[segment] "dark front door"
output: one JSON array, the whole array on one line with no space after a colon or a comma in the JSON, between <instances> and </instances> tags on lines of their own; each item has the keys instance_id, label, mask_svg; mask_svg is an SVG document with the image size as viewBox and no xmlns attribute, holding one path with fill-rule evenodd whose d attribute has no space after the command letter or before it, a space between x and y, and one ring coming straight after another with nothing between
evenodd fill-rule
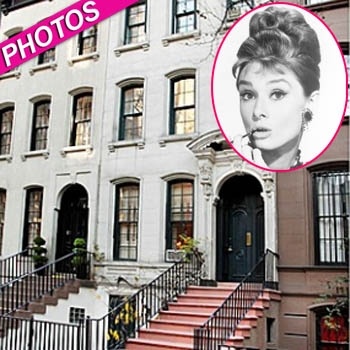
<instances>
[{"instance_id":1,"label":"dark front door","mask_svg":"<svg viewBox=\"0 0 350 350\"><path fill-rule=\"evenodd\" d=\"M223 281L240 281L256 264L264 251L264 215L263 200L261 196L262 189L258 181L252 176L234 176L224 184L220 192L220 199L218 207L217 246L217 279Z\"/></svg>"},{"instance_id":2,"label":"dark front door","mask_svg":"<svg viewBox=\"0 0 350 350\"><path fill-rule=\"evenodd\" d=\"M72 185L66 189L62 197L61 202L58 219L57 244L56 251L56 259L72 252L74 239L78 237L87 239L88 225L88 198L87 191L80 185Z\"/></svg>"}]
</instances>

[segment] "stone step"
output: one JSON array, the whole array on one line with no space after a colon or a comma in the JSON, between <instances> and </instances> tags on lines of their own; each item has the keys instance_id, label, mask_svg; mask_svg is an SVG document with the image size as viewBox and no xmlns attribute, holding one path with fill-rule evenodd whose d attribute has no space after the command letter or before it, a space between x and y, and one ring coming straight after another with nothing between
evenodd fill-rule
<instances>
[{"instance_id":1,"label":"stone step","mask_svg":"<svg viewBox=\"0 0 350 350\"><path fill-rule=\"evenodd\" d=\"M186 344L192 345L193 343L193 332L185 331L164 330L158 329L152 329L146 328L148 329L141 329L139 332L139 338L143 339L161 341L169 342L173 344L181 343Z\"/></svg>"},{"instance_id":2,"label":"stone step","mask_svg":"<svg viewBox=\"0 0 350 350\"><path fill-rule=\"evenodd\" d=\"M188 344L178 343L176 344L169 342L141 339L129 339L125 346L125 350L189 350L193 349L193 344Z\"/></svg>"}]
</instances>

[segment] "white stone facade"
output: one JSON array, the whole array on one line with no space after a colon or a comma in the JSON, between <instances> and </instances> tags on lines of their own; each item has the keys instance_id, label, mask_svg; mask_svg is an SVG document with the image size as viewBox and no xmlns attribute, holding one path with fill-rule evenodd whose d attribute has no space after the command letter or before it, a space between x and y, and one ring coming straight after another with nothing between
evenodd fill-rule
<instances>
[{"instance_id":1,"label":"white stone facade","mask_svg":"<svg viewBox=\"0 0 350 350\"><path fill-rule=\"evenodd\" d=\"M25 63L16 70L0 77L0 105L10 102L16 104L10 157L0 157L0 188L7 190L2 256L6 256L21 250L25 205L25 189L36 184L44 187L41 234L47 239L50 257L55 258L58 211L64 191L70 184L81 184L88 193L89 218L88 247L92 251L96 244L106 257L96 270L97 279L102 286L114 281L121 275L133 282L147 281L167 266L165 262L166 190L167 181L178 178L192 179L194 183L194 237L199 240L206 257L206 277L215 279L217 255L216 250L216 205L221 187L231 176L252 175L261 184L265 221L265 248L277 251L277 240L275 206L275 176L244 163L229 149L218 152L207 146L214 142L221 143L223 139L218 131L211 104L210 81L214 52L223 33L213 36L220 23L216 18L223 18L225 1L198 0L198 7L203 15L197 17L198 29L185 35L171 35L171 1L148 1L146 40L138 45L122 45L125 25L125 12L115 15L99 24L97 50L95 54L79 59L75 58L76 38L69 39L56 48L56 61L43 69L37 70L33 61ZM137 261L113 261L113 240L115 200L115 184L131 180L139 182L140 190ZM195 133L181 136L169 135L169 79L177 74L191 71L195 76ZM121 90L125 81L144 81L144 121L141 139L136 141L118 141ZM93 88L91 144L84 147L68 147L73 94L75 89ZM65 0L41 2L12 12L1 18L1 41L16 28L24 28L74 2ZM52 100L48 147L44 152L29 152L32 109L31 99L41 95L49 95Z\"/></svg>"}]
</instances>

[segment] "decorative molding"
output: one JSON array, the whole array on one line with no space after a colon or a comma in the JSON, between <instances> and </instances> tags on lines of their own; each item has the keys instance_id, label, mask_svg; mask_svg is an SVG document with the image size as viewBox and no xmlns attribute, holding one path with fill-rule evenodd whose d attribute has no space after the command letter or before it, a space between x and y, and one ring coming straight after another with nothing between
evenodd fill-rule
<instances>
[{"instance_id":1,"label":"decorative molding","mask_svg":"<svg viewBox=\"0 0 350 350\"><path fill-rule=\"evenodd\" d=\"M201 34L201 32L197 30L187 33L176 33L163 38L162 40L161 40L164 47L170 46L168 45L173 42L185 40L190 39L198 40L200 38Z\"/></svg>"},{"instance_id":2,"label":"decorative molding","mask_svg":"<svg viewBox=\"0 0 350 350\"><path fill-rule=\"evenodd\" d=\"M116 149L120 148L131 147L136 147L141 150L143 150L145 147L145 142L142 138L141 140L124 140L111 142L107 145L109 153L114 153Z\"/></svg>"},{"instance_id":3,"label":"decorative molding","mask_svg":"<svg viewBox=\"0 0 350 350\"><path fill-rule=\"evenodd\" d=\"M93 52L95 53L91 53L77 56L73 57L69 60L68 61L69 66L73 66L73 64L78 62L88 60L92 60L96 62L99 59L100 55L98 52Z\"/></svg>"},{"instance_id":4,"label":"decorative molding","mask_svg":"<svg viewBox=\"0 0 350 350\"><path fill-rule=\"evenodd\" d=\"M49 157L49 151L47 150L40 150L38 151L33 151L22 153L21 156L22 161L26 161L27 158L36 157L41 157L41 155L44 159L48 159Z\"/></svg>"},{"instance_id":5,"label":"decorative molding","mask_svg":"<svg viewBox=\"0 0 350 350\"><path fill-rule=\"evenodd\" d=\"M47 63L41 64L31 68L29 71L30 76L31 75L34 75L34 73L42 70L47 70L52 69L52 71L54 71L56 70L58 65L57 64L56 62L49 62L51 63Z\"/></svg>"},{"instance_id":6,"label":"decorative molding","mask_svg":"<svg viewBox=\"0 0 350 350\"><path fill-rule=\"evenodd\" d=\"M138 50L148 51L150 46L150 45L149 41L144 41L146 42L128 44L120 46L114 49L114 54L115 52L116 57L120 57L122 53L131 51Z\"/></svg>"},{"instance_id":7,"label":"decorative molding","mask_svg":"<svg viewBox=\"0 0 350 350\"><path fill-rule=\"evenodd\" d=\"M60 153L64 158L69 153L85 152L89 154L91 154L93 150L93 149L92 145L86 145L82 146L75 146L63 147L65 148L61 149Z\"/></svg>"},{"instance_id":8,"label":"decorative molding","mask_svg":"<svg viewBox=\"0 0 350 350\"><path fill-rule=\"evenodd\" d=\"M199 166L200 178L200 183L202 184L203 188L204 196L206 200L209 200L212 194L212 172L213 168L209 161L206 161L206 162Z\"/></svg>"}]
</instances>

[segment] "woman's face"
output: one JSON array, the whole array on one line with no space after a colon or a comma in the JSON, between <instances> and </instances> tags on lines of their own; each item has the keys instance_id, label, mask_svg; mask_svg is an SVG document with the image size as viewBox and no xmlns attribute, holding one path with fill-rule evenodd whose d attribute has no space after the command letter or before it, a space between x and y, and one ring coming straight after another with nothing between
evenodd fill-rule
<instances>
[{"instance_id":1,"label":"woman's face","mask_svg":"<svg viewBox=\"0 0 350 350\"><path fill-rule=\"evenodd\" d=\"M283 152L284 149L288 150L299 144L300 138L302 131L302 112L310 98L305 97L303 88L292 71L285 67L279 67L275 69L264 68L259 62L251 62L242 71L239 77L238 85L238 89L240 96L240 109L242 118L247 132L253 132L251 140L255 146L261 150Z\"/></svg>"}]
</instances>

